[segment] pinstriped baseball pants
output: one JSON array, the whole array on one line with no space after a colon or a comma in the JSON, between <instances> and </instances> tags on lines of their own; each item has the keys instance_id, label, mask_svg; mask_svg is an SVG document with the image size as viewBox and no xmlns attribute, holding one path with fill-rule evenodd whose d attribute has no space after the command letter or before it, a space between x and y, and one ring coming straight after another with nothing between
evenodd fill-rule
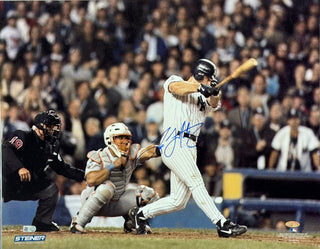
<instances>
[{"instance_id":1,"label":"pinstriped baseball pants","mask_svg":"<svg viewBox=\"0 0 320 249\"><path fill-rule=\"evenodd\" d=\"M190 148L184 143L180 144L174 147L173 154L167 157L165 153L161 155L163 161L171 171L170 188L170 196L162 198L161 199L142 208L143 213L146 218L151 218L160 215L170 213L184 209L191 195L197 204L214 224L224 217L215 205L213 199L209 195L206 189L200 172L196 164L196 147ZM182 139L186 140L187 138Z\"/></svg>"}]
</instances>

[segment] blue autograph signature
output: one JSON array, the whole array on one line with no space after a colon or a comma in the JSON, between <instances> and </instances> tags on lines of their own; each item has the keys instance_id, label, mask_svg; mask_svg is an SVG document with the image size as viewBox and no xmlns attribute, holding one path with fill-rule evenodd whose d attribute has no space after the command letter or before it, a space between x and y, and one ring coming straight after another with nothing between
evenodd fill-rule
<instances>
[{"instance_id":1,"label":"blue autograph signature","mask_svg":"<svg viewBox=\"0 0 320 249\"><path fill-rule=\"evenodd\" d=\"M175 127L174 129L170 127L162 133L159 137L152 141L155 145L155 141L159 141L157 140L162 136L159 146L158 146L161 152L161 154L167 157L170 157L173 153L175 149L177 144L177 140L179 140L179 144L177 145L181 147L182 148L185 144L188 148L192 148L197 146L192 142L192 143L189 141L192 140L184 137L184 133L188 133L192 135L194 135L204 124L205 123L200 123L191 126L190 123L183 122L179 135L178 136L178 131ZM140 158L136 158L135 163L137 163L139 159ZM189 142L191 143L190 145Z\"/></svg>"},{"instance_id":2,"label":"blue autograph signature","mask_svg":"<svg viewBox=\"0 0 320 249\"><path fill-rule=\"evenodd\" d=\"M190 123L183 122L182 126L180 130L181 131L178 130L176 128L173 129L170 127L162 133L162 137L161 141L159 145L161 152L164 156L169 157L172 155L176 147L176 146L180 146L181 148L185 145L189 148L197 147L196 146L192 140L184 137L184 133L188 133L192 135L194 135L204 124L205 123L200 123L191 126ZM177 144L178 139L179 143Z\"/></svg>"}]
</instances>

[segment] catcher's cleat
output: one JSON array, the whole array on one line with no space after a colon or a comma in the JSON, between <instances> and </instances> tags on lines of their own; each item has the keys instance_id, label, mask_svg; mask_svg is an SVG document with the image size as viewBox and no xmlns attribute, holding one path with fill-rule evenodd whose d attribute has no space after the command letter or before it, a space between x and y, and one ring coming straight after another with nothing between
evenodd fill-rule
<instances>
[{"instance_id":1,"label":"catcher's cleat","mask_svg":"<svg viewBox=\"0 0 320 249\"><path fill-rule=\"evenodd\" d=\"M49 224L38 221L34 219L32 223L36 228L36 232L52 232L59 231L59 228L57 224L53 222L49 223Z\"/></svg>"},{"instance_id":2,"label":"catcher's cleat","mask_svg":"<svg viewBox=\"0 0 320 249\"><path fill-rule=\"evenodd\" d=\"M147 220L144 216L141 210L140 212L138 207L134 207L136 208L132 208L129 212L129 216L134 218L134 222L136 230L136 234L140 235L149 233L148 232L148 230L150 231L152 230L148 224ZM147 228L148 226L148 229Z\"/></svg>"},{"instance_id":3,"label":"catcher's cleat","mask_svg":"<svg viewBox=\"0 0 320 249\"><path fill-rule=\"evenodd\" d=\"M73 223L70 228L70 232L73 233L81 234L84 233L84 228L78 224L77 223Z\"/></svg>"},{"instance_id":4,"label":"catcher's cleat","mask_svg":"<svg viewBox=\"0 0 320 249\"><path fill-rule=\"evenodd\" d=\"M130 219L127 220L125 220L123 230L124 228L124 233L130 233L136 230L135 229L134 221Z\"/></svg>"},{"instance_id":5,"label":"catcher's cleat","mask_svg":"<svg viewBox=\"0 0 320 249\"><path fill-rule=\"evenodd\" d=\"M232 222L228 219L228 220L224 222L223 226L221 226L221 220L219 220L216 224L218 235L220 237L235 237L244 233L247 231L247 227L243 225L239 225Z\"/></svg>"}]
</instances>

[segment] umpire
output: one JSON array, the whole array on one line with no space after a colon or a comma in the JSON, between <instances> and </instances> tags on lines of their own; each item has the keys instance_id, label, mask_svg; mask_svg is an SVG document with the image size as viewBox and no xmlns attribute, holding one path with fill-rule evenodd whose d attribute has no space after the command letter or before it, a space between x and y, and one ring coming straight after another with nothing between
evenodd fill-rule
<instances>
[{"instance_id":1,"label":"umpire","mask_svg":"<svg viewBox=\"0 0 320 249\"><path fill-rule=\"evenodd\" d=\"M53 231L59 231L59 227L52 220L58 199L59 192L57 186L48 176L46 170L48 165L57 173L80 182L84 179L84 172L65 163L58 153L61 121L55 111L50 110L38 113L34 120L34 124L30 131L25 131L17 130L13 133L12 138L6 141L2 145L3 156L2 177L4 203L13 200L25 201L28 200L39 200L37 210L31 225L36 226L36 231L48 232Z\"/></svg>"}]
</instances>

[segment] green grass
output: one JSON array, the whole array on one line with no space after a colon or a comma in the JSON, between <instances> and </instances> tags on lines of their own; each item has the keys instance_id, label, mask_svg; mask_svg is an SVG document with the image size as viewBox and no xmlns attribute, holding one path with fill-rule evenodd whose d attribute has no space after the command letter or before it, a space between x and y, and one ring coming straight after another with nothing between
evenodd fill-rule
<instances>
[{"instance_id":1,"label":"green grass","mask_svg":"<svg viewBox=\"0 0 320 249\"><path fill-rule=\"evenodd\" d=\"M125 235L121 233L119 229L111 228L104 229L104 231L114 231L111 236L106 232L100 235L102 237L94 236L95 237L64 233L60 235L47 233L47 238L45 242L39 242L13 243L14 234L7 235L2 234L2 249L9 249L14 248L23 249L108 249L162 249L166 248L173 249L209 249L213 248L226 249L297 249L319 249L320 247L316 246L311 246L304 244L297 244L280 241L278 241L279 237L274 233L253 232L251 231L247 233L253 236L253 240L251 239L239 237L234 239L225 239L216 237L216 239L199 239L177 238L176 234L183 232L190 232L194 237L195 233L200 235L208 232L208 230L182 229L154 229L155 234L151 236L145 236ZM161 235L163 233L169 234L168 238L162 238ZM3 227L3 231L8 230L15 228L9 227ZM265 235L268 239L266 240L260 239ZM319 240L319 235L314 235L317 240ZM14 233L18 235L24 234L22 232ZM21 232L21 226L20 228L14 227ZM65 226L62 231L68 230ZM170 238L170 234L172 234L174 238ZM256 235L257 240L254 239Z\"/></svg>"}]
</instances>

